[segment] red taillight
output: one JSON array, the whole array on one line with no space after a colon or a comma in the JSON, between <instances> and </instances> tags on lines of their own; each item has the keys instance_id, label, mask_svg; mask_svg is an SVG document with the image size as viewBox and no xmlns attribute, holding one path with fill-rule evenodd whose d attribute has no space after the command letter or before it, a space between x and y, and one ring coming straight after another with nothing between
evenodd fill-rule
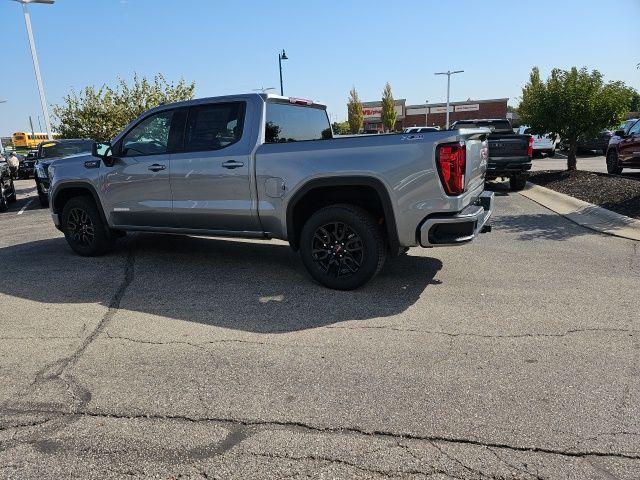
<instances>
[{"instance_id":1,"label":"red taillight","mask_svg":"<svg viewBox=\"0 0 640 480\"><path fill-rule=\"evenodd\" d=\"M440 178L444 189L447 195L458 195L464 192L464 176L466 168L466 147L464 141L459 143L445 144L439 146L437 152L437 165Z\"/></svg>"},{"instance_id":2,"label":"red taillight","mask_svg":"<svg viewBox=\"0 0 640 480\"><path fill-rule=\"evenodd\" d=\"M531 159L533 156L533 151L534 141L534 137L530 135L529 139L527 153L527 154Z\"/></svg>"}]
</instances>

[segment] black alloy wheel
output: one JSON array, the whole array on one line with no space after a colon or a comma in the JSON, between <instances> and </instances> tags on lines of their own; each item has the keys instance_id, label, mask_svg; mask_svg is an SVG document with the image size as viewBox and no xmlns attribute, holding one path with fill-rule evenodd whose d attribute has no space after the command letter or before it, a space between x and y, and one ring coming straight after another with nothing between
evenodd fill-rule
<instances>
[{"instance_id":1,"label":"black alloy wheel","mask_svg":"<svg viewBox=\"0 0 640 480\"><path fill-rule=\"evenodd\" d=\"M88 213L84 210L80 208L71 209L67 218L67 229L74 242L84 247L91 248L95 240L94 228L93 223Z\"/></svg>"},{"instance_id":2,"label":"black alloy wheel","mask_svg":"<svg viewBox=\"0 0 640 480\"><path fill-rule=\"evenodd\" d=\"M343 222L334 222L318 227L314 232L312 244L312 254L314 260L324 273L335 278L356 273L362 267L364 256L363 244L360 236L348 225Z\"/></svg>"}]
</instances>

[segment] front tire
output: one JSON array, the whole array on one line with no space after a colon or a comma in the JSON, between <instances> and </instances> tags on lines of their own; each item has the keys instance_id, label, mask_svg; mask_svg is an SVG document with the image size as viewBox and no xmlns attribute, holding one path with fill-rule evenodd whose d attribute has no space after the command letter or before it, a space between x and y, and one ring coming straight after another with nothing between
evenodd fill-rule
<instances>
[{"instance_id":1,"label":"front tire","mask_svg":"<svg viewBox=\"0 0 640 480\"><path fill-rule=\"evenodd\" d=\"M520 191L524 189L526 185L528 177L527 175L517 175L509 178L510 185L510 189L513 191Z\"/></svg>"},{"instance_id":2,"label":"front tire","mask_svg":"<svg viewBox=\"0 0 640 480\"><path fill-rule=\"evenodd\" d=\"M337 204L320 209L310 217L303 227L300 240L300 251L302 260L309 274L319 283L329 288L339 290L353 290L367 283L380 271L386 258L386 247L384 238L375 218L367 211L359 207L347 204Z\"/></svg>"},{"instance_id":3,"label":"front tire","mask_svg":"<svg viewBox=\"0 0 640 480\"><path fill-rule=\"evenodd\" d=\"M78 196L70 199L65 205L62 214L62 230L69 245L73 251L82 256L97 256L106 252L112 248L114 241L101 217L97 208L92 198L87 196Z\"/></svg>"},{"instance_id":4,"label":"front tire","mask_svg":"<svg viewBox=\"0 0 640 480\"><path fill-rule=\"evenodd\" d=\"M49 200L48 195L43 192L42 189L41 185L37 180L36 182L37 190L39 202L42 208L47 208L49 205Z\"/></svg>"},{"instance_id":5,"label":"front tire","mask_svg":"<svg viewBox=\"0 0 640 480\"><path fill-rule=\"evenodd\" d=\"M610 174L619 174L622 172L622 168L619 166L619 162L617 153L613 150L608 153L606 161L607 171Z\"/></svg>"}]
</instances>

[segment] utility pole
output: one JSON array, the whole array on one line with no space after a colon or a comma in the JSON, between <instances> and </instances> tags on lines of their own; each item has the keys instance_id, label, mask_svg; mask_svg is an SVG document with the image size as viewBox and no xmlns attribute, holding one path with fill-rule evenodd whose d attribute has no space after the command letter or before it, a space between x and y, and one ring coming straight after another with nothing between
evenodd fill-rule
<instances>
[{"instance_id":1,"label":"utility pole","mask_svg":"<svg viewBox=\"0 0 640 480\"><path fill-rule=\"evenodd\" d=\"M288 60L288 58L286 54L284 48L281 53L278 54L279 64L280 84L281 97L282 96L284 96L283 89L282 65L282 60Z\"/></svg>"},{"instance_id":2,"label":"utility pole","mask_svg":"<svg viewBox=\"0 0 640 480\"><path fill-rule=\"evenodd\" d=\"M447 75L447 90L446 113L446 129L449 129L449 122L450 114L449 110L450 106L450 81L451 75L464 72L464 70L460 70L456 71L438 72L433 74L438 75Z\"/></svg>"},{"instance_id":3,"label":"utility pole","mask_svg":"<svg viewBox=\"0 0 640 480\"><path fill-rule=\"evenodd\" d=\"M53 139L47 104L42 80L40 70L32 29L28 7L28 3L54 4L54 0L16 0L17 2L22 4L24 16L29 42L34 68L40 98L41 106L43 112L46 129L49 141Z\"/></svg>"},{"instance_id":4,"label":"utility pole","mask_svg":"<svg viewBox=\"0 0 640 480\"><path fill-rule=\"evenodd\" d=\"M425 127L428 127L428 114L429 108L428 106L429 100L425 100Z\"/></svg>"}]
</instances>

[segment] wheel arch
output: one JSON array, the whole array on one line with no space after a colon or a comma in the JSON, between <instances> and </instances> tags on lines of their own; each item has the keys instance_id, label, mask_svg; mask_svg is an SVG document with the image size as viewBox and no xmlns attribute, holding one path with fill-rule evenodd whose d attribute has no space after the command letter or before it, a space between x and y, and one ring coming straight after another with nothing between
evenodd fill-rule
<instances>
[{"instance_id":1,"label":"wheel arch","mask_svg":"<svg viewBox=\"0 0 640 480\"><path fill-rule=\"evenodd\" d=\"M305 199L309 199L314 193L325 191L329 189L335 192L348 192L351 187L371 189L376 195L383 213L385 230L390 252L396 252L400 246L393 205L388 190L380 179L368 176L342 176L340 177L329 177L310 180L297 190L288 202L286 212L286 227L287 239L292 249L298 250L302 225L296 222L296 211ZM318 204L314 211L322 208L325 204Z\"/></svg>"},{"instance_id":2,"label":"wheel arch","mask_svg":"<svg viewBox=\"0 0 640 480\"><path fill-rule=\"evenodd\" d=\"M53 213L61 214L65 204L70 199L77 196L90 196L93 198L102 220L107 227L109 225L98 194L95 188L92 184L84 182L68 182L58 187L52 192L50 205Z\"/></svg>"}]
</instances>

